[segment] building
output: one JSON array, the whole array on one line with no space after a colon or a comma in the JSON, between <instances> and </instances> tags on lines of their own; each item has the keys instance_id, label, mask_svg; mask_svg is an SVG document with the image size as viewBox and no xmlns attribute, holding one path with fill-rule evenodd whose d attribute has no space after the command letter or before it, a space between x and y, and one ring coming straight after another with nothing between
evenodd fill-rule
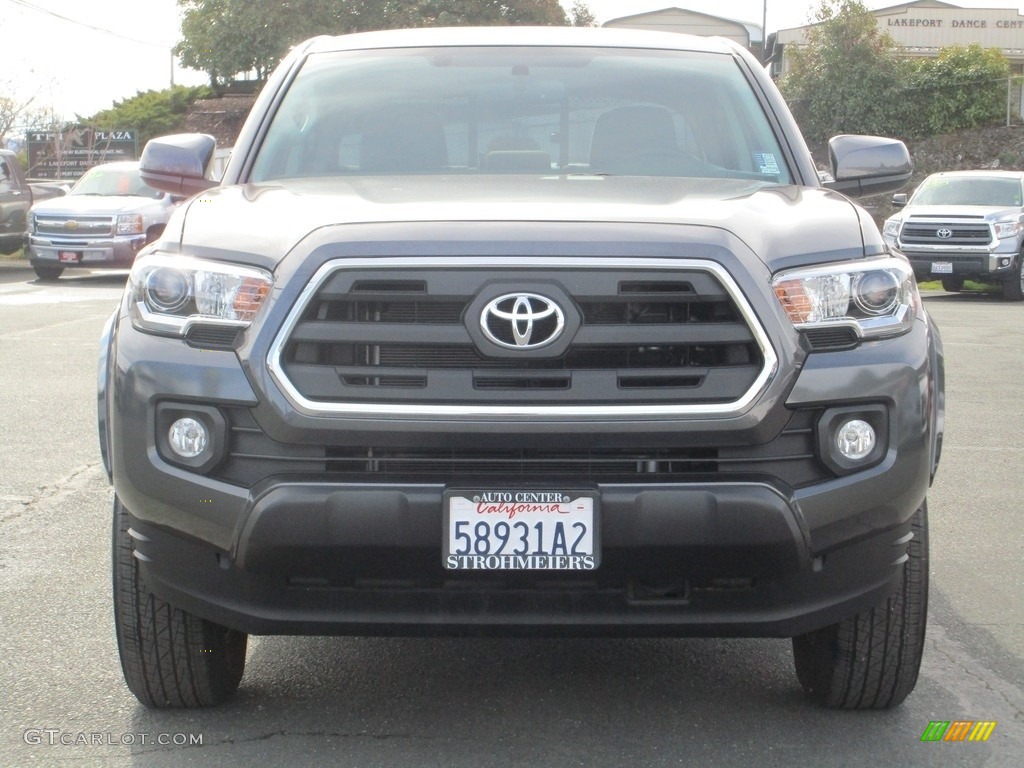
<instances>
[{"instance_id":1,"label":"building","mask_svg":"<svg viewBox=\"0 0 1024 768\"><path fill-rule=\"evenodd\" d=\"M952 46L966 46L977 43L986 48L998 48L1010 62L1011 72L1017 76L1024 72L1024 17L1015 8L965 8L939 0L918 0L878 9L872 12L881 31L888 32L906 56L935 57L942 48ZM787 73L793 50L805 45L809 26L781 30L768 38L773 75L780 76ZM1024 77L1016 77L1007 82L1007 119L1012 112L1024 118Z\"/></svg>"},{"instance_id":2,"label":"building","mask_svg":"<svg viewBox=\"0 0 1024 768\"><path fill-rule=\"evenodd\" d=\"M760 55L762 47L763 33L760 25L704 14L677 7L669 7L663 9L612 19L606 22L601 26L633 28L693 34L703 36L718 36L730 39Z\"/></svg>"},{"instance_id":3,"label":"building","mask_svg":"<svg viewBox=\"0 0 1024 768\"><path fill-rule=\"evenodd\" d=\"M955 45L966 46L977 42L983 48L999 48L1010 62L1012 70L1016 73L1024 72L1024 17L1015 8L965 8L939 0L919 0L874 10L880 30L889 33L908 56L935 57L941 48ZM804 46L809 26L779 30L769 42L780 75L788 70L787 50Z\"/></svg>"}]
</instances>

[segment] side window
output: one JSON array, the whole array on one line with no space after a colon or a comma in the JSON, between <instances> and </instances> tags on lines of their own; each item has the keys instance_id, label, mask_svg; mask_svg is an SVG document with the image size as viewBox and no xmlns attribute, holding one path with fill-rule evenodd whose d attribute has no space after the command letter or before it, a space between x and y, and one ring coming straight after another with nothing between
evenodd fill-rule
<instances>
[{"instance_id":1,"label":"side window","mask_svg":"<svg viewBox=\"0 0 1024 768\"><path fill-rule=\"evenodd\" d=\"M6 159L0 159L0 192L8 192L14 190L13 176Z\"/></svg>"}]
</instances>

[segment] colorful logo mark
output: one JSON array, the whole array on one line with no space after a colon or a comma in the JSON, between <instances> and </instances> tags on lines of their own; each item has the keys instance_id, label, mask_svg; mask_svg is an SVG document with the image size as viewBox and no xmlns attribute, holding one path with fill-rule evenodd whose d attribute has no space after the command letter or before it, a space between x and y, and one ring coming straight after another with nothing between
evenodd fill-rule
<instances>
[{"instance_id":1,"label":"colorful logo mark","mask_svg":"<svg viewBox=\"0 0 1024 768\"><path fill-rule=\"evenodd\" d=\"M921 737L921 742L935 742L939 741L956 742L970 741L981 742L987 741L997 725L997 721L930 721Z\"/></svg>"}]
</instances>

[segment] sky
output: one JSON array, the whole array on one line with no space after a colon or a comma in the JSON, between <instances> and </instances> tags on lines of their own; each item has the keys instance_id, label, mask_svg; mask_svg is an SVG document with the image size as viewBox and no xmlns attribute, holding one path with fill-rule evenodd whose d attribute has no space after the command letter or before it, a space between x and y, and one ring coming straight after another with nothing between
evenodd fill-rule
<instances>
[{"instance_id":1,"label":"sky","mask_svg":"<svg viewBox=\"0 0 1024 768\"><path fill-rule=\"evenodd\" d=\"M174 84L197 85L207 82L206 74L172 65L171 47L180 39L177 0L0 0L0 87L6 95L23 100L34 96L34 106L52 109L57 119L72 120L78 115L87 116L144 90L160 90ZM818 0L587 0L598 21L674 6L759 25L766 6L768 32L804 25ZM1013 7L1024 14L1024 3L1017 0L952 0L962 7ZM873 9L897 4L899 0L867 0L866 5ZM563 5L571 8L572 0L563 0Z\"/></svg>"}]
</instances>

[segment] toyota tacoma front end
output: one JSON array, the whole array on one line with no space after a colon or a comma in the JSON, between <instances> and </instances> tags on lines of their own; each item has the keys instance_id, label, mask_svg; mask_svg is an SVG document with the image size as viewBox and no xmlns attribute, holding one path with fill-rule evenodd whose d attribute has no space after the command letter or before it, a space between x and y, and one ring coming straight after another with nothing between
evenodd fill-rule
<instances>
[{"instance_id":1,"label":"toyota tacoma front end","mask_svg":"<svg viewBox=\"0 0 1024 768\"><path fill-rule=\"evenodd\" d=\"M240 684L247 634L546 634L793 637L799 680L815 699L835 707L892 707L913 690L923 646L927 585L926 493L940 456L943 399L941 343L917 293L910 264L890 254L869 215L842 194L894 190L909 176L909 158L899 141L843 136L832 145L834 190L825 187L775 87L747 53L723 41L609 30L462 29L377 33L311 41L290 54L263 91L216 186L203 176L214 148L206 136L175 136L149 143L141 162L149 184L194 196L175 213L163 237L139 257L104 339L100 381L101 444L114 487L115 614L124 673L132 691L149 706L196 706L221 702Z\"/></svg>"}]
</instances>

